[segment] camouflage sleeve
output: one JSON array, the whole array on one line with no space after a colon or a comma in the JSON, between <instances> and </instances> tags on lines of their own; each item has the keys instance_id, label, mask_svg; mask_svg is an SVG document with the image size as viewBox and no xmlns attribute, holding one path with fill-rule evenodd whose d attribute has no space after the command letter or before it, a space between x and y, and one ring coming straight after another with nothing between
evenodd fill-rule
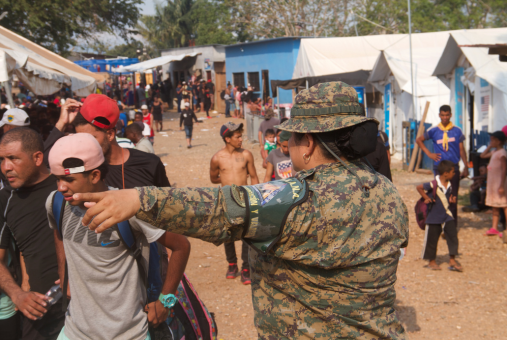
<instances>
[{"instance_id":1,"label":"camouflage sleeve","mask_svg":"<svg viewBox=\"0 0 507 340\"><path fill-rule=\"evenodd\" d=\"M143 187L136 188L139 194L141 205L136 217L156 227L170 232L204 240L218 245L228 241L239 240L243 232L243 227L245 212L241 207L232 203L230 187L218 188L172 188Z\"/></svg>"}]
</instances>

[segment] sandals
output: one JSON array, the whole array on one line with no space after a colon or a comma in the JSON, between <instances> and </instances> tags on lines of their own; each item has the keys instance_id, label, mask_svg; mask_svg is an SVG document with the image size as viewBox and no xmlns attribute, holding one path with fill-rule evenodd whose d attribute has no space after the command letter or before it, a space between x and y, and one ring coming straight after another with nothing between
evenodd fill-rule
<instances>
[{"instance_id":1,"label":"sandals","mask_svg":"<svg viewBox=\"0 0 507 340\"><path fill-rule=\"evenodd\" d=\"M463 272L463 269L461 268L459 268L453 265L452 265L447 268L451 271L459 272Z\"/></svg>"},{"instance_id":2,"label":"sandals","mask_svg":"<svg viewBox=\"0 0 507 340\"><path fill-rule=\"evenodd\" d=\"M442 269L438 266L435 266L425 265L424 268L429 268L427 269L438 271Z\"/></svg>"},{"instance_id":3,"label":"sandals","mask_svg":"<svg viewBox=\"0 0 507 340\"><path fill-rule=\"evenodd\" d=\"M498 236L502 237L502 233L492 227L493 228L491 228L483 235L490 236Z\"/></svg>"}]
</instances>

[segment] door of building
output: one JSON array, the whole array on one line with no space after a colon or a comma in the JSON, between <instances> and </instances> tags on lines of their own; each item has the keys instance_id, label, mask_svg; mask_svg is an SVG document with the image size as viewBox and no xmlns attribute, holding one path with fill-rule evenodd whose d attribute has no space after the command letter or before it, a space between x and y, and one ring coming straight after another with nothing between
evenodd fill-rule
<instances>
[{"instance_id":1,"label":"door of building","mask_svg":"<svg viewBox=\"0 0 507 340\"><path fill-rule=\"evenodd\" d=\"M269 71L267 70L262 70L262 99L264 103L266 103L270 94L269 74Z\"/></svg>"},{"instance_id":2,"label":"door of building","mask_svg":"<svg viewBox=\"0 0 507 340\"><path fill-rule=\"evenodd\" d=\"M225 113L225 101L220 98L220 93L226 89L226 81L225 66L225 62L214 62L215 76L215 96L214 94L215 101L215 105L214 109L221 113ZM211 79L211 71L206 71L209 72L208 79Z\"/></svg>"}]
</instances>

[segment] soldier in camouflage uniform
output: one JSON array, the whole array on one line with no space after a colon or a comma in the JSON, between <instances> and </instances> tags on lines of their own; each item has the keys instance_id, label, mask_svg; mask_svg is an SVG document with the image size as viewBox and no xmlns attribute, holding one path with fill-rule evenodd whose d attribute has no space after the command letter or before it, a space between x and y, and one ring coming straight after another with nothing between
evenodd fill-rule
<instances>
[{"instance_id":1,"label":"soldier in camouflage uniform","mask_svg":"<svg viewBox=\"0 0 507 340\"><path fill-rule=\"evenodd\" d=\"M289 142L292 162L298 172L296 178L243 187L203 188L165 188L147 187L128 192L112 191L96 196L81 193L79 199L99 202L90 209L82 222L94 229L100 231L134 214L140 219L165 230L218 244L243 238L251 245L250 257L253 303L255 314L254 322L260 339L407 339L406 334L394 311L396 273L401 247L406 247L408 240L408 213L399 193L390 181L375 172L362 162L346 157L322 139L331 132L339 134L341 129L354 127L373 120L364 116L354 89L340 81L317 85L298 94L289 119L277 128L294 133ZM321 142L300 158L296 139L302 137ZM337 159L323 158L322 145ZM365 138L375 143L377 125L372 139Z\"/></svg>"}]
</instances>

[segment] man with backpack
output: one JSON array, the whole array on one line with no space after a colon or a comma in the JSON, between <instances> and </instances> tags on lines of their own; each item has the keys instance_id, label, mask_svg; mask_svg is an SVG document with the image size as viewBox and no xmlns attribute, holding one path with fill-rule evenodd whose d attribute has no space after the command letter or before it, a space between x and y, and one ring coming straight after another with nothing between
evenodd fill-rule
<instances>
[{"instance_id":1,"label":"man with backpack","mask_svg":"<svg viewBox=\"0 0 507 340\"><path fill-rule=\"evenodd\" d=\"M116 105L112 106L111 99L103 95L89 95L82 104L72 99L68 99L61 109L60 119L46 141L44 147L46 163L53 144L65 135L62 132L67 124L74 124L77 133L88 133L95 137L101 146L106 161L108 165L108 171L104 178L107 185L116 188L130 188L155 185L170 186L164 167L159 157L153 154L134 149L125 149L120 147L114 137L115 131L114 127L119 118L119 111ZM150 283L151 287L148 298L152 303L158 296L162 284L160 276L155 275L159 270L159 260L167 262L164 248L153 242L151 252L150 269Z\"/></svg>"},{"instance_id":2,"label":"man with backpack","mask_svg":"<svg viewBox=\"0 0 507 340\"><path fill-rule=\"evenodd\" d=\"M150 339L148 332L148 323L155 327L166 320L171 310L179 300L175 295L190 253L190 244L185 237L165 232L135 218L120 223L109 231L99 236L81 224L81 218L87 210L82 203L73 201L72 196L75 192L100 192L108 190L105 180L108 168L100 144L91 134L79 133L61 138L55 144L49 153L49 162L51 170L58 180L58 190L51 193L47 199L46 206L50 228L54 230L58 261L60 283L65 293L68 274L71 299L64 327L58 339L66 340L71 339ZM170 249L172 253L163 287L158 300L148 303L146 290L151 243L156 241ZM129 314L127 319L118 316Z\"/></svg>"}]
</instances>

